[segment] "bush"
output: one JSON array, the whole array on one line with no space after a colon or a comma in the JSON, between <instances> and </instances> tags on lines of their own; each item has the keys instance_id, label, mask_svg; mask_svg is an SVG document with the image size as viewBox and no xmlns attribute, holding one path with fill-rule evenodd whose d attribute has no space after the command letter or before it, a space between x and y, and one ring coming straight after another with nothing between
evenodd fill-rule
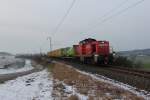
<instances>
[{"instance_id":1,"label":"bush","mask_svg":"<svg viewBox=\"0 0 150 100\"><path fill-rule=\"evenodd\" d=\"M133 67L133 61L132 61L128 59L126 58L128 57L124 57L120 56L116 58L114 62L115 65L127 67Z\"/></svg>"},{"instance_id":2,"label":"bush","mask_svg":"<svg viewBox=\"0 0 150 100\"><path fill-rule=\"evenodd\" d=\"M142 68L143 66L143 65L142 61L135 61L134 65L132 66L135 68Z\"/></svg>"}]
</instances>

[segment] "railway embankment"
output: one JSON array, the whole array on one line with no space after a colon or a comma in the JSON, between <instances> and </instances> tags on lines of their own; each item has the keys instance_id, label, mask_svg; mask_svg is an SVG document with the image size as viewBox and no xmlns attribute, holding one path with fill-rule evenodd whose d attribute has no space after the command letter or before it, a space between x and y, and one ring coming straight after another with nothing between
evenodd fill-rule
<instances>
[{"instance_id":1,"label":"railway embankment","mask_svg":"<svg viewBox=\"0 0 150 100\"><path fill-rule=\"evenodd\" d=\"M91 74L78 70L70 65L65 64L61 62L55 62L55 61L50 64L48 64L48 69L52 72L53 76L53 92L52 94L53 98L61 99L78 100L89 100L100 99L104 100L111 99L116 99L135 100L145 100L150 99L150 97L149 95L145 95L138 92L130 87L128 87L126 86L128 85L115 83L115 81L110 80L106 78L101 78Z\"/></svg>"}]
</instances>

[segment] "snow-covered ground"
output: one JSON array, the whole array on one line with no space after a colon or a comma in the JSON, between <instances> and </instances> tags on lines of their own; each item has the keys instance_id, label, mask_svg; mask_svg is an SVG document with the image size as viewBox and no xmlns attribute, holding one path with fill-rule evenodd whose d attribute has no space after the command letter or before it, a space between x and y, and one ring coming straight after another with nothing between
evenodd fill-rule
<instances>
[{"instance_id":1,"label":"snow-covered ground","mask_svg":"<svg viewBox=\"0 0 150 100\"><path fill-rule=\"evenodd\" d=\"M77 99L70 99L71 96L76 96L78 99L77 100L88 100L88 96L85 95L78 92L77 93L77 89L73 86L68 85L63 82L65 81L61 81L57 79L54 79L53 88L54 86L53 91L53 98L56 98L53 100L75 100Z\"/></svg>"},{"instance_id":2,"label":"snow-covered ground","mask_svg":"<svg viewBox=\"0 0 150 100\"><path fill-rule=\"evenodd\" d=\"M7 56L9 55L3 56L5 55L1 56L0 54L0 68L6 68L4 67L12 64L23 63L24 61L24 60L17 58L14 57L16 56Z\"/></svg>"},{"instance_id":3,"label":"snow-covered ground","mask_svg":"<svg viewBox=\"0 0 150 100\"><path fill-rule=\"evenodd\" d=\"M31 61L30 60L26 60L25 62L25 66L19 68L13 67L6 68L4 69L0 69L0 74L8 74L13 73L26 71L34 69L33 68L31 64Z\"/></svg>"},{"instance_id":4,"label":"snow-covered ground","mask_svg":"<svg viewBox=\"0 0 150 100\"><path fill-rule=\"evenodd\" d=\"M51 76L47 70L43 70L43 71L33 73L22 77L18 77L17 79L5 82L4 84L0 84L0 100L52 100L52 96L51 95L53 87L53 84Z\"/></svg>"},{"instance_id":5,"label":"snow-covered ground","mask_svg":"<svg viewBox=\"0 0 150 100\"><path fill-rule=\"evenodd\" d=\"M77 90L72 86L68 86L67 84L63 83L62 83L65 87L65 92L72 93L67 96L76 95L77 96L79 100L88 100L88 96L86 96L75 91Z\"/></svg>"}]
</instances>

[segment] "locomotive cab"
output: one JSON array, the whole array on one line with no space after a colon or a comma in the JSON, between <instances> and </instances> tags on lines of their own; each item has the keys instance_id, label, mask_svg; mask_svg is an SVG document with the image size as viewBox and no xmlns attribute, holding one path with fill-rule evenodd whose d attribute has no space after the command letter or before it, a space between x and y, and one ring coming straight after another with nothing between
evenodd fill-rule
<instances>
[{"instance_id":1,"label":"locomotive cab","mask_svg":"<svg viewBox=\"0 0 150 100\"><path fill-rule=\"evenodd\" d=\"M109 60L110 56L109 58L110 54L110 49L109 42L107 41L99 41L99 44L98 49L99 47L98 52L98 56L99 54L98 58L98 62L106 64L108 64Z\"/></svg>"}]
</instances>

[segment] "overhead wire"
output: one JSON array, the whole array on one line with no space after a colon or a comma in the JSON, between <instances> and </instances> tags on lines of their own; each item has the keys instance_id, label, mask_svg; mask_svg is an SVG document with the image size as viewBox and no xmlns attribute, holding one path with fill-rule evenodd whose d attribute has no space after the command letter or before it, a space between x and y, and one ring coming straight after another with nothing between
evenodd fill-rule
<instances>
[{"instance_id":1,"label":"overhead wire","mask_svg":"<svg viewBox=\"0 0 150 100\"><path fill-rule=\"evenodd\" d=\"M57 25L52 34L52 35L56 34L56 33L65 20L73 6L74 6L76 0L73 0L70 5L65 14ZM44 42L43 45L40 46L43 47L46 42Z\"/></svg>"},{"instance_id":2,"label":"overhead wire","mask_svg":"<svg viewBox=\"0 0 150 100\"><path fill-rule=\"evenodd\" d=\"M65 14L57 25L53 33L53 34L57 34L56 33L59 29L65 20L66 18L69 14L71 10L74 5L76 0L73 0L70 5Z\"/></svg>"},{"instance_id":3,"label":"overhead wire","mask_svg":"<svg viewBox=\"0 0 150 100\"><path fill-rule=\"evenodd\" d=\"M98 20L102 19L115 11L120 8L124 5L126 4L124 3L126 3L130 0L123 0L123 1L113 8L109 10L109 11L105 13L101 16L98 18L97 17ZM94 21L93 20L93 22L94 22ZM91 21L91 23L92 23L92 22Z\"/></svg>"},{"instance_id":4,"label":"overhead wire","mask_svg":"<svg viewBox=\"0 0 150 100\"><path fill-rule=\"evenodd\" d=\"M88 29L85 33L90 31L96 28L97 26L98 28L98 25L103 23L111 19L112 18L113 18L119 15L132 8L133 8L141 3L145 1L146 0L141 0L139 1L138 1L129 6L125 8L110 16L102 20L97 24L93 27L92 26L89 30Z\"/></svg>"}]
</instances>

